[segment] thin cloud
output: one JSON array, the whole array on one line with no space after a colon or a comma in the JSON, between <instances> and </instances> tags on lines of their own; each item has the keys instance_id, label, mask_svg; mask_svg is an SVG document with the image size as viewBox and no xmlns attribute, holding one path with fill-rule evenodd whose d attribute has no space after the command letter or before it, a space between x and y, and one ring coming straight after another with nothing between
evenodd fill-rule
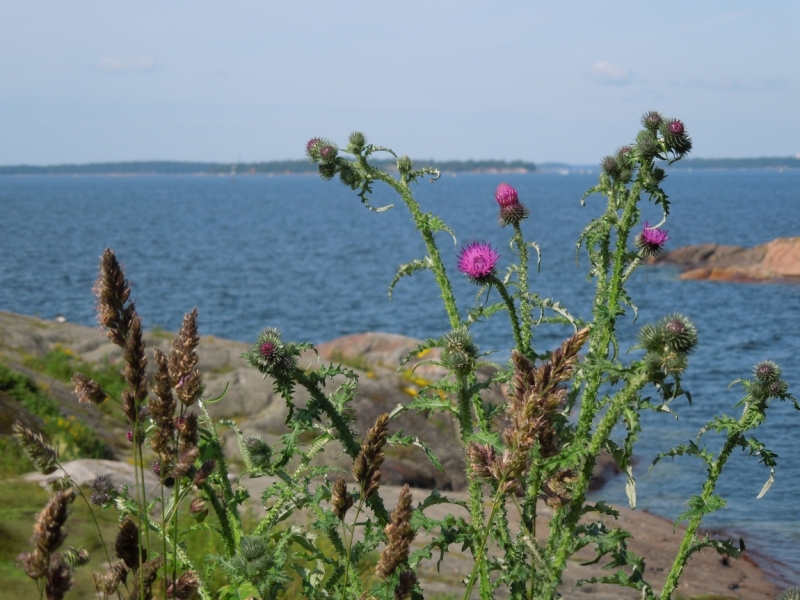
<instances>
[{"instance_id":1,"label":"thin cloud","mask_svg":"<svg viewBox=\"0 0 800 600\"><path fill-rule=\"evenodd\" d=\"M606 61L599 61L593 65L589 71L589 75L595 82L608 85L628 85L632 80L632 76L630 71L625 67Z\"/></svg>"},{"instance_id":2,"label":"thin cloud","mask_svg":"<svg viewBox=\"0 0 800 600\"><path fill-rule=\"evenodd\" d=\"M100 70L111 73L126 73L151 71L156 69L156 61L152 58L134 58L124 59L109 57L103 57L99 63Z\"/></svg>"},{"instance_id":3,"label":"thin cloud","mask_svg":"<svg viewBox=\"0 0 800 600\"><path fill-rule=\"evenodd\" d=\"M742 19L751 15L753 11L733 11L735 12L722 13L697 22L687 23L681 26L680 29L685 30L701 29L713 27L726 24L735 21Z\"/></svg>"}]
</instances>

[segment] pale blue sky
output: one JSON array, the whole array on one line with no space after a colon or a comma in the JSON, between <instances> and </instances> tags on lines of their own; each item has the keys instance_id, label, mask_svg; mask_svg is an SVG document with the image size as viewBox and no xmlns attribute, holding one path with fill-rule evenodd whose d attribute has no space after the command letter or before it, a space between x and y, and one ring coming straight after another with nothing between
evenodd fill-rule
<instances>
[{"instance_id":1,"label":"pale blue sky","mask_svg":"<svg viewBox=\"0 0 800 600\"><path fill-rule=\"evenodd\" d=\"M355 0L264 2L247 1L69 2L3 0L0 9L0 165L156 159L225 161L300 158L306 139L318 134L343 142L350 130L363 130L371 140L415 157L443 159L491 158L594 163L636 134L640 113L653 108L685 120L699 157L785 156L800 153L800 4L797 0L743 1L562 1L558 2L442 0L388 2Z\"/></svg>"}]
</instances>

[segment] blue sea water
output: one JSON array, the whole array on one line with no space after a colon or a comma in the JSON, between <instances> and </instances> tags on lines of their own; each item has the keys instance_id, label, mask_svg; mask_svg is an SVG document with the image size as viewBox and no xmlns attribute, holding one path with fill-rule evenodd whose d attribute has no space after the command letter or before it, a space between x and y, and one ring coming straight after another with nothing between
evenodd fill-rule
<instances>
[{"instance_id":1,"label":"blue sea water","mask_svg":"<svg viewBox=\"0 0 800 600\"><path fill-rule=\"evenodd\" d=\"M378 214L363 209L354 193L337 182L325 183L312 176L241 177L179 176L100 177L0 177L0 309L51 318L60 313L76 324L94 325L92 289L99 255L107 245L124 261L145 326L176 330L185 311L199 307L201 333L251 342L263 326L279 327L287 339L320 342L363 330L391 331L421 338L441 334L449 327L430 273L421 273L400 282L390 303L386 291L398 266L425 253L404 206L384 189L375 190L374 205L396 203L393 210ZM726 388L733 379L748 376L753 363L769 357L781 365L791 389L800 397L800 286L781 284L758 285L680 281L670 268L647 268L635 273L629 287L640 312L636 324L628 314L620 327L623 351L632 345L639 326L676 310L692 317L700 332L700 344L684 380L695 402L676 406L680 420L661 414L645 414L636 470L639 507L672 519L685 509L684 502L701 488L703 465L689 459L664 460L650 473L647 468L657 453L692 438L712 415L733 414L742 390ZM583 226L603 209L601 197L590 197L582 208L578 200L596 180L596 174L544 174L445 176L435 183L421 182L414 191L423 207L442 216L458 235L458 246L444 233L438 243L449 269L462 312L474 302L476 290L454 269L458 247L474 239L488 240L501 250L503 265L512 259L507 230L498 227L493 191L502 180L514 185L532 212L522 229L542 250L541 273L530 277L533 290L558 300L573 313L589 318L593 286L585 277L586 259L581 252L576 266L574 245ZM708 242L748 246L800 233L800 171L676 171L663 184L673 203L668 223L669 247ZM780 569L786 581L800 583L800 412L777 402L757 437L779 455L776 482L764 499L755 499L769 473L756 459L736 454L717 488L729 506L708 519L708 525L744 535L750 546L785 563ZM482 349L496 349L501 361L513 342L502 314L473 328ZM568 333L562 329L540 329L536 336L538 349L554 347ZM620 480L601 493L622 504L626 498ZM660 221L660 211L648 205L643 214L651 223ZM709 435L708 446L715 451L722 441Z\"/></svg>"}]
</instances>

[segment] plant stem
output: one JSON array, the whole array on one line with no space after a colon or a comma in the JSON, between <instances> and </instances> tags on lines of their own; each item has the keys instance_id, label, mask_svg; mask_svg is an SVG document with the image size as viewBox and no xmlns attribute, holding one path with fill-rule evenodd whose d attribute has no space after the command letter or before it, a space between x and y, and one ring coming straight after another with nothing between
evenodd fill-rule
<instances>
[{"instance_id":1,"label":"plant stem","mask_svg":"<svg viewBox=\"0 0 800 600\"><path fill-rule=\"evenodd\" d=\"M429 227L426 215L422 213L418 203L414 199L408 186L408 182L404 180L398 180L384 171L367 166L372 176L388 184L399 194L411 213L416 227L423 239L432 262L432 269L437 283L440 289L442 298L452 329L457 329L461 326L461 322L451 284L447 276L434 236Z\"/></svg>"},{"instance_id":2,"label":"plant stem","mask_svg":"<svg viewBox=\"0 0 800 600\"><path fill-rule=\"evenodd\" d=\"M551 564L551 575L546 584L545 598L554 598L563 571L574 544L574 529L580 517L596 460L602 448L625 409L634 399L648 381L648 374L643 371L634 375L626 387L615 395L608 410L601 419L587 449L582 456L578 472L578 478L572 490L572 499L565 509L556 513L551 522L551 529L548 541L547 555L552 557Z\"/></svg>"},{"instance_id":3,"label":"plant stem","mask_svg":"<svg viewBox=\"0 0 800 600\"><path fill-rule=\"evenodd\" d=\"M472 570L465 595L463 600L469 600L477 575L478 570L481 565L482 557L485 546L492 528L494 518L496 514L503 495L501 491L506 478L503 478L498 484L498 489L494 498L489 518L483 533L478 551L475 557L475 563Z\"/></svg>"},{"instance_id":4,"label":"plant stem","mask_svg":"<svg viewBox=\"0 0 800 600\"><path fill-rule=\"evenodd\" d=\"M524 240L519 222L514 222L513 225L515 231L514 242L516 244L519 255L519 259L518 279L520 291L520 308L522 323L522 342L525 349L525 355L532 359L532 335L533 325L531 317L532 309L529 300L528 291L529 293L528 272L529 258L527 245Z\"/></svg>"},{"instance_id":5,"label":"plant stem","mask_svg":"<svg viewBox=\"0 0 800 600\"><path fill-rule=\"evenodd\" d=\"M353 525L351 531L350 540L349 540L345 557L345 571L344 582L342 590L342 600L345 600L345 596L347 589L348 577L350 568L351 556L351 551L355 533L355 529L357 524L357 520L363 507L364 500L363 497L364 491L362 487L362 491L361 495L354 519Z\"/></svg>"},{"instance_id":6,"label":"plant stem","mask_svg":"<svg viewBox=\"0 0 800 600\"><path fill-rule=\"evenodd\" d=\"M702 513L690 519L677 554L666 580L661 596L661 600L669 600L678 584L679 579L688 560L690 548L696 540L696 533L703 519ZM718 457L709 470L709 476L703 487L701 497L704 502L709 500L715 489L716 483L726 462L736 445L738 435L729 435ZM743 417L738 423L742 423Z\"/></svg>"},{"instance_id":7,"label":"plant stem","mask_svg":"<svg viewBox=\"0 0 800 600\"><path fill-rule=\"evenodd\" d=\"M517 350L527 357L529 347L523 340L519 321L515 305L504 284L498 277L491 275L491 283L495 286L506 305L510 320Z\"/></svg>"},{"instance_id":8,"label":"plant stem","mask_svg":"<svg viewBox=\"0 0 800 600\"><path fill-rule=\"evenodd\" d=\"M297 367L291 377L308 390L313 399L328 416L339 435L339 439L346 453L354 459L358 456L361 446L354 438L350 429L340 414L327 397L311 379ZM389 523L390 517L379 494L373 493L366 501L383 525Z\"/></svg>"}]
</instances>

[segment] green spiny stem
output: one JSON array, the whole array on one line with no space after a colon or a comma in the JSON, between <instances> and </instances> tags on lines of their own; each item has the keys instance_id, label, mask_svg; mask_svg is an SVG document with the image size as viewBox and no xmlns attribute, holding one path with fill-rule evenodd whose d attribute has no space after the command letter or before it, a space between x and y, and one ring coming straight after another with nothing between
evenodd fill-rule
<instances>
[{"instance_id":1,"label":"green spiny stem","mask_svg":"<svg viewBox=\"0 0 800 600\"><path fill-rule=\"evenodd\" d=\"M347 424L328 398L308 376L298 368L293 374L293 379L305 387L311 395L313 400L317 402L321 408L327 415L337 433L346 453L354 459L358 456L361 446L355 440ZM390 522L390 517L379 494L375 493L367 499L367 503L384 526Z\"/></svg>"},{"instance_id":2,"label":"green spiny stem","mask_svg":"<svg viewBox=\"0 0 800 600\"><path fill-rule=\"evenodd\" d=\"M460 383L458 394L458 416L460 428L461 439L465 446L468 444L473 432L472 410L469 392L469 385L466 377L461 375L459 383Z\"/></svg>"},{"instance_id":3,"label":"green spiny stem","mask_svg":"<svg viewBox=\"0 0 800 600\"><path fill-rule=\"evenodd\" d=\"M533 350L531 342L534 323L532 319L532 308L529 301L528 267L529 261L528 249L523 237L519 221L512 224L515 231L514 242L516 245L519 255L518 279L520 288L520 308L522 324L522 342L525 349L525 355L532 359Z\"/></svg>"},{"instance_id":4,"label":"green spiny stem","mask_svg":"<svg viewBox=\"0 0 800 600\"><path fill-rule=\"evenodd\" d=\"M642 372L634 375L625 388L615 395L608 410L601 419L586 451L582 456L578 472L578 478L572 490L572 499L566 507L555 514L551 523L551 529L547 546L547 555L553 557L551 576L547 584L545 598L555 598L556 589L574 544L573 533L582 512L586 495L591 479L596 460L604 444L622 415L626 406L628 407L648 381L647 372Z\"/></svg>"},{"instance_id":5,"label":"green spiny stem","mask_svg":"<svg viewBox=\"0 0 800 600\"><path fill-rule=\"evenodd\" d=\"M524 355L528 355L529 351L529 347L523 340L519 321L515 305L506 288L502 281L497 277L492 275L490 280L499 293L506 305L510 320L517 350Z\"/></svg>"},{"instance_id":6,"label":"green spiny stem","mask_svg":"<svg viewBox=\"0 0 800 600\"><path fill-rule=\"evenodd\" d=\"M410 191L407 180L401 181L380 170L370 168L370 174L391 186L401 197L411 213L416 227L420 232L432 262L432 269L437 283L440 289L443 302L449 318L451 328L455 330L462 326L451 284L448 278L433 234L428 227L425 216Z\"/></svg>"},{"instance_id":7,"label":"green spiny stem","mask_svg":"<svg viewBox=\"0 0 800 600\"><path fill-rule=\"evenodd\" d=\"M494 519L504 495L501 491L502 487L505 482L505 477L498 484L488 521L483 529L481 540L477 553L474 558L475 562L470 576L469 581L465 595L463 600L469 600L475 581L477 577L479 568L482 568L486 561L483 558L483 552L493 525Z\"/></svg>"},{"instance_id":8,"label":"green spiny stem","mask_svg":"<svg viewBox=\"0 0 800 600\"><path fill-rule=\"evenodd\" d=\"M240 514L236 504L235 497L230 480L229 481L227 466L222 448L222 444L216 426L202 401L196 402L200 408L202 419L211 435L208 447L211 451L212 457L215 461L218 472L227 511L233 518L231 525L231 529L233 537L234 548L238 548L241 542L243 535L243 528Z\"/></svg>"},{"instance_id":9,"label":"green spiny stem","mask_svg":"<svg viewBox=\"0 0 800 600\"><path fill-rule=\"evenodd\" d=\"M638 213L636 206L639 199L639 185L638 182L627 196L622 216L617 227L617 241L613 259L613 266L606 261L609 239L604 240L605 247L601 249L602 262L600 266L604 272L598 274L598 287L595 299L595 316L599 308L609 315L609 319L600 327L593 331L589 354L603 358L608 356L608 348L614 334L625 267L625 258L628 252L627 242L630 231L635 223ZM600 371L590 374L582 399L575 440L587 439L597 408L596 399L603 375ZM610 266L612 270L610 282L607 275ZM609 198L609 206L613 205L613 198Z\"/></svg>"},{"instance_id":10,"label":"green spiny stem","mask_svg":"<svg viewBox=\"0 0 800 600\"><path fill-rule=\"evenodd\" d=\"M678 584L679 579L688 560L690 548L696 540L696 533L702 521L704 515L700 514L690 519L677 554L671 569L667 577L661 596L661 600L669 600ZM707 502L715 490L716 483L728 458L737 444L737 435L729 435L717 459L709 470L709 476L703 487L701 498ZM744 416L739 420L739 424L743 423Z\"/></svg>"},{"instance_id":11,"label":"green spiny stem","mask_svg":"<svg viewBox=\"0 0 800 600\"><path fill-rule=\"evenodd\" d=\"M216 514L219 521L223 540L225 544L227 554L230 558L236 553L237 545L234 532L229 518L229 514L225 507L220 500L215 491L208 482L202 484L201 488L210 502Z\"/></svg>"}]
</instances>

